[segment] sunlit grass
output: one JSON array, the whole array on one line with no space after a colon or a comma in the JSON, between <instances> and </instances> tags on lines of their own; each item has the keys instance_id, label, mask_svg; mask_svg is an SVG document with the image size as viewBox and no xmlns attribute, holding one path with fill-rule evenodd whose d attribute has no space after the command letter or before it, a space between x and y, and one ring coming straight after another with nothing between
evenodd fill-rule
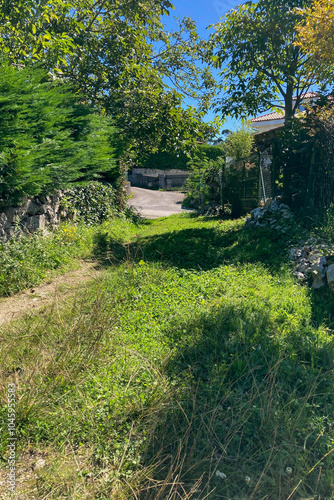
<instances>
[{"instance_id":1,"label":"sunlit grass","mask_svg":"<svg viewBox=\"0 0 334 500\"><path fill-rule=\"evenodd\" d=\"M93 252L106 267L104 275L79 292L70 303L12 325L2 332L1 371L1 393L5 404L6 383L14 380L19 388L18 423L21 453L28 448L46 450L46 466L36 473L40 480L31 482L31 491L37 487L39 498L147 500L160 499L279 500L312 498L333 499L334 478L332 452L334 447L333 410L333 338L328 328L330 311L323 310L324 321L320 322L316 314L314 293L294 282L288 270L285 247L289 242L281 242L281 251L273 252L276 236L265 231L245 232L242 221L218 221L176 216L137 225L121 221L105 224L94 233ZM2 453L6 456L5 405L2 411Z\"/></svg>"}]
</instances>

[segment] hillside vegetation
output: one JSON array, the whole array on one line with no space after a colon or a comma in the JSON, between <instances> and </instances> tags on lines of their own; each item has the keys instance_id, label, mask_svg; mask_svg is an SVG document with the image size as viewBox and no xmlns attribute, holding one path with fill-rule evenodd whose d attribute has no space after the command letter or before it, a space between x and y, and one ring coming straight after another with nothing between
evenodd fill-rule
<instances>
[{"instance_id":1,"label":"hillside vegetation","mask_svg":"<svg viewBox=\"0 0 334 500\"><path fill-rule=\"evenodd\" d=\"M221 222L182 215L135 224L119 218L91 228L91 253L105 270L102 278L81 289L73 299L43 314L37 314L3 329L1 356L1 390L4 397L8 382L16 382L18 390L17 424L20 456L42 454L46 463L27 481L18 483L17 489L24 492L22 498L75 499L193 499L246 500L329 499L333 498L333 453L334 449L333 408L333 299L328 290L312 291L295 283L288 269L287 252L293 233L284 240L269 230L245 230L243 220ZM2 431L1 452L6 457L7 435ZM4 406L1 413L1 425L4 430L8 409Z\"/></svg>"}]
</instances>

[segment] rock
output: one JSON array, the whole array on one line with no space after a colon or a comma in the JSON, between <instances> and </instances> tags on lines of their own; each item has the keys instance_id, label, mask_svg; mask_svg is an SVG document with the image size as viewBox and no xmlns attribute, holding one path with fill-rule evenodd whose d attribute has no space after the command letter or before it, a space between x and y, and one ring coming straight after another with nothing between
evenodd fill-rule
<instances>
[{"instance_id":1,"label":"rock","mask_svg":"<svg viewBox=\"0 0 334 500\"><path fill-rule=\"evenodd\" d=\"M312 288L317 289L321 288L321 287L325 286L326 282L325 280L326 274L326 266L327 262L325 257L323 256L319 258L313 263L313 264L311 268L312 276L313 279Z\"/></svg>"},{"instance_id":2,"label":"rock","mask_svg":"<svg viewBox=\"0 0 334 500\"><path fill-rule=\"evenodd\" d=\"M334 264L332 264L328 267L327 272L327 280L329 287L332 292L334 292Z\"/></svg>"},{"instance_id":3,"label":"rock","mask_svg":"<svg viewBox=\"0 0 334 500\"><path fill-rule=\"evenodd\" d=\"M8 220L10 223L14 223L17 215L16 209L14 207L10 207L5 210L5 215L6 215Z\"/></svg>"},{"instance_id":4,"label":"rock","mask_svg":"<svg viewBox=\"0 0 334 500\"><path fill-rule=\"evenodd\" d=\"M259 216L261 212L261 208L257 208L255 210L254 208L251 212L251 214L253 217L257 217Z\"/></svg>"},{"instance_id":5,"label":"rock","mask_svg":"<svg viewBox=\"0 0 334 500\"><path fill-rule=\"evenodd\" d=\"M5 213L1 213L0 216L0 227L4 229L10 227L11 223Z\"/></svg>"},{"instance_id":6,"label":"rock","mask_svg":"<svg viewBox=\"0 0 334 500\"><path fill-rule=\"evenodd\" d=\"M25 210L28 215L35 215L40 210L40 206L39 206L36 204L31 200L30 200Z\"/></svg>"},{"instance_id":7,"label":"rock","mask_svg":"<svg viewBox=\"0 0 334 500\"><path fill-rule=\"evenodd\" d=\"M289 255L288 257L289 261L293 261L296 260L296 249L292 248L294 249L292 249L289 251Z\"/></svg>"},{"instance_id":8,"label":"rock","mask_svg":"<svg viewBox=\"0 0 334 500\"><path fill-rule=\"evenodd\" d=\"M295 272L294 274L300 282L301 281L305 281L307 279L306 275L302 274L304 273L299 272Z\"/></svg>"},{"instance_id":9,"label":"rock","mask_svg":"<svg viewBox=\"0 0 334 500\"><path fill-rule=\"evenodd\" d=\"M44 229L45 227L45 216L43 215L37 215L29 218L26 224L26 226L29 230L29 231L33 232L39 229Z\"/></svg>"},{"instance_id":10,"label":"rock","mask_svg":"<svg viewBox=\"0 0 334 500\"><path fill-rule=\"evenodd\" d=\"M280 208L276 200L273 200L271 203L270 208L272 211L276 211L280 209Z\"/></svg>"},{"instance_id":11,"label":"rock","mask_svg":"<svg viewBox=\"0 0 334 500\"><path fill-rule=\"evenodd\" d=\"M303 273L307 273L311 271L311 267L309 263L306 259L302 259L296 268L296 270Z\"/></svg>"},{"instance_id":12,"label":"rock","mask_svg":"<svg viewBox=\"0 0 334 500\"><path fill-rule=\"evenodd\" d=\"M38 470L42 468L46 465L46 461L44 459L40 458L36 461L34 468L36 470Z\"/></svg>"}]
</instances>

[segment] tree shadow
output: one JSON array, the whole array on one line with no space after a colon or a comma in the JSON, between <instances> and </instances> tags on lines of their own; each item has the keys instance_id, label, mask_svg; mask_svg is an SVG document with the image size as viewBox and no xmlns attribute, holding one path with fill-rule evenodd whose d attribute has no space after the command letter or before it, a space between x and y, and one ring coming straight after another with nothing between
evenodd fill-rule
<instances>
[{"instance_id":1,"label":"tree shadow","mask_svg":"<svg viewBox=\"0 0 334 500\"><path fill-rule=\"evenodd\" d=\"M224 500L235 498L275 498L285 500L298 482L298 473L302 476L326 453L332 437L328 422L322 440L316 440L322 415L330 414L333 402L332 388L334 381L333 350L310 340L312 327L307 326L292 334L283 342L279 335L272 336L274 321L269 307L258 304L256 310L242 303L241 297L238 304L225 303L209 311L195 314L192 321L186 320L170 324L164 333L168 342L177 349L164 367L164 372L178 388L152 426L145 458L143 462L145 466L160 465L155 470L150 489L142 491L139 499L188 498L208 498ZM331 496L331 459L324 460L322 484L318 484L319 471L310 473L299 489L300 499L312 495L316 489L323 499ZM311 433L315 446L305 448L305 436ZM292 466L295 476L294 480L284 470ZM302 473L301 463L306 467Z\"/></svg>"},{"instance_id":2,"label":"tree shadow","mask_svg":"<svg viewBox=\"0 0 334 500\"><path fill-rule=\"evenodd\" d=\"M139 238L134 243L126 244L105 233L98 234L95 238L94 247L95 256L106 266L110 260L112 263L123 262L128 259L135 261L142 260L149 262L162 262L182 269L205 270L213 269L223 264L254 263L260 263L271 268L276 273L287 261L289 242L288 237L283 237L272 230L259 228L250 230L244 228L227 231L223 231L218 228L195 228L165 233L157 235Z\"/></svg>"},{"instance_id":3,"label":"tree shadow","mask_svg":"<svg viewBox=\"0 0 334 500\"><path fill-rule=\"evenodd\" d=\"M319 328L320 326L331 329L334 334L334 295L331 291L327 285L319 290L310 289L309 293L312 310L312 320L315 327Z\"/></svg>"}]
</instances>

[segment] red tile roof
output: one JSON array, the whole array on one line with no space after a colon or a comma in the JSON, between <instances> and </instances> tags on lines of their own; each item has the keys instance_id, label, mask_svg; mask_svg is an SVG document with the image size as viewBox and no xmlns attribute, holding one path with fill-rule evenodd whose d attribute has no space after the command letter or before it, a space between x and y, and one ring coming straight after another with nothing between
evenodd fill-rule
<instances>
[{"instance_id":1,"label":"red tile roof","mask_svg":"<svg viewBox=\"0 0 334 500\"><path fill-rule=\"evenodd\" d=\"M254 123L269 121L276 120L281 120L285 118L285 111L283 110L279 112L272 112L252 119L251 122ZM314 92L308 92L306 93L301 95L301 99L303 100L318 97L319 95L318 93ZM298 97L293 97L294 102L297 98Z\"/></svg>"},{"instance_id":2,"label":"red tile roof","mask_svg":"<svg viewBox=\"0 0 334 500\"><path fill-rule=\"evenodd\" d=\"M259 122L275 120L281 120L285 118L285 113L283 110L280 112L272 112L265 115L260 116L252 119L251 121L252 123Z\"/></svg>"},{"instance_id":3,"label":"red tile roof","mask_svg":"<svg viewBox=\"0 0 334 500\"><path fill-rule=\"evenodd\" d=\"M304 99L309 99L313 97L319 97L319 94L316 92L308 92L306 93L301 95L301 99L303 100ZM296 100L297 98L298 97L293 97L293 100Z\"/></svg>"}]
</instances>

